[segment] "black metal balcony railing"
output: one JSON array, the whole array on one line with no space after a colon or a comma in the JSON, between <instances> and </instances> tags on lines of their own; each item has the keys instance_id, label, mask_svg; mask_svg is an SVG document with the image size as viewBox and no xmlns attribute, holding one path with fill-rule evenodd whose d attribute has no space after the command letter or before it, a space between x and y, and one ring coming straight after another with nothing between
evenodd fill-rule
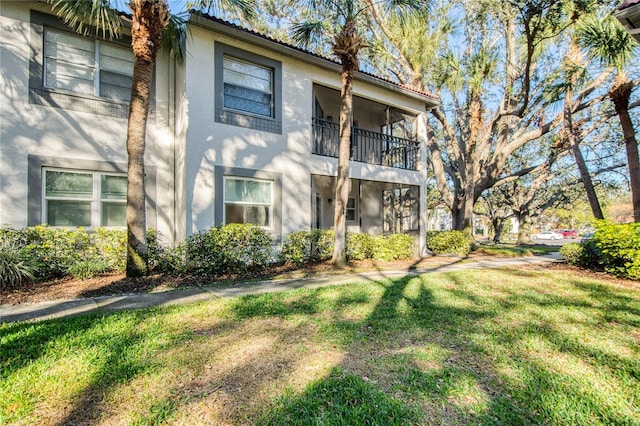
<instances>
[{"instance_id":1,"label":"black metal balcony railing","mask_svg":"<svg viewBox=\"0 0 640 426\"><path fill-rule=\"evenodd\" d=\"M356 161L410 170L417 170L417 165L419 145L417 141L411 140L353 127L351 137L351 160ZM313 142L312 153L314 154L338 158L339 140L339 123L313 117Z\"/></svg>"}]
</instances>

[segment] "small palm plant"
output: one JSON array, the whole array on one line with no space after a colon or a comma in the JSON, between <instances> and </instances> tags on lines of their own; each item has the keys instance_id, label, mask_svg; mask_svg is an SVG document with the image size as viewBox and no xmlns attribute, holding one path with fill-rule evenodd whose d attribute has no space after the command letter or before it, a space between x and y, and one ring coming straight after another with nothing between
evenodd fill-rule
<instances>
[{"instance_id":1,"label":"small palm plant","mask_svg":"<svg viewBox=\"0 0 640 426\"><path fill-rule=\"evenodd\" d=\"M5 239L0 239L0 289L14 289L34 280L35 269L21 253L18 245Z\"/></svg>"}]
</instances>

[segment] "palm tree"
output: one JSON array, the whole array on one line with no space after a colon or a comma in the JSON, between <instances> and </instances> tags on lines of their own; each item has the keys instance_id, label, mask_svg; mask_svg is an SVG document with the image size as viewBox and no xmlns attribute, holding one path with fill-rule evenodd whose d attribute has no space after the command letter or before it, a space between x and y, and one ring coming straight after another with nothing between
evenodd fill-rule
<instances>
[{"instance_id":1,"label":"palm tree","mask_svg":"<svg viewBox=\"0 0 640 426\"><path fill-rule=\"evenodd\" d=\"M612 15L602 19L591 16L583 19L577 29L578 42L586 51L590 57L599 60L602 64L615 68L617 72L616 79L608 94L613 103L622 128L626 149L635 222L640 222L640 161L638 155L638 146L635 136L635 132L629 114L629 100L634 84L629 79L624 71L624 64L632 57L635 44L632 38Z\"/></svg>"},{"instance_id":2,"label":"palm tree","mask_svg":"<svg viewBox=\"0 0 640 426\"><path fill-rule=\"evenodd\" d=\"M150 100L152 75L157 55L161 47L174 52L178 61L184 60L183 42L185 34L184 23L180 18L170 15L167 0L127 0L126 4L131 14L131 33L134 61L131 98L129 110L126 146L128 155L126 216L127 226L127 260L126 273L128 277L144 276L148 274L148 264L146 230L146 206L144 158L146 135L146 126ZM115 0L52 0L54 12L76 31L86 35L92 32L101 33L103 37L117 38L121 35L123 22L117 10L122 10L122 2ZM199 0L188 3L192 7L206 8L212 5L240 10L247 16L252 16L255 0Z\"/></svg>"},{"instance_id":3,"label":"palm tree","mask_svg":"<svg viewBox=\"0 0 640 426\"><path fill-rule=\"evenodd\" d=\"M349 170L350 144L353 121L353 82L354 74L359 68L359 51L366 46L358 26L360 18L364 17L367 12L377 12L380 7L387 13L397 11L401 16L410 11L417 13L425 11L430 5L430 0L382 0L375 2L371 0L302 0L290 2L293 6L307 9L323 15L323 19L313 20L298 23L292 26L292 37L297 43L307 46L314 41L325 42L327 35L333 34L331 49L342 65L342 82L340 111L338 165L335 193L334 227L335 235L332 263L339 268L346 264L346 213L349 189Z\"/></svg>"},{"instance_id":4,"label":"palm tree","mask_svg":"<svg viewBox=\"0 0 640 426\"><path fill-rule=\"evenodd\" d=\"M580 129L579 123L575 123L573 115L574 91L585 69L583 65L584 62L577 44L572 40L569 51L566 56L564 65L563 65L566 81L565 80L564 115L565 127L561 133L568 143L574 155L578 169L593 215L597 219L604 219L603 212L594 187L593 182L589 173L585 159L580 148Z\"/></svg>"}]
</instances>

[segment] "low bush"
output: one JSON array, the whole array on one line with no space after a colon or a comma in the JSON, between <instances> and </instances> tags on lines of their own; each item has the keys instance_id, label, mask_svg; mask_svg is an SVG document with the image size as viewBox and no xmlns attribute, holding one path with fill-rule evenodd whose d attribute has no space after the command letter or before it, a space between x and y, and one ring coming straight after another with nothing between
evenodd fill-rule
<instances>
[{"instance_id":1,"label":"low bush","mask_svg":"<svg viewBox=\"0 0 640 426\"><path fill-rule=\"evenodd\" d=\"M185 263L179 272L198 275L222 275L232 273L243 273L250 269L257 269L265 267L273 258L271 236L262 228L254 225L242 224L232 224L224 226L211 228L207 231L202 232L189 236L178 250L184 252Z\"/></svg>"},{"instance_id":2,"label":"low bush","mask_svg":"<svg viewBox=\"0 0 640 426\"><path fill-rule=\"evenodd\" d=\"M584 243L591 244L597 249L600 258L599 261L606 271L617 276L634 279L640 279L640 223L617 224L605 221L598 221L595 226L596 230L592 239Z\"/></svg>"},{"instance_id":3,"label":"low bush","mask_svg":"<svg viewBox=\"0 0 640 426\"><path fill-rule=\"evenodd\" d=\"M394 234L387 236L379 236L375 237L364 233L354 233L348 232L346 236L346 255L348 260L356 260L373 259L383 261L403 259L415 256L415 239L408 234ZM313 231L301 231L288 234L284 237L280 253L280 261L299 265L309 262L321 261L331 259L335 235L332 230L315 230Z\"/></svg>"},{"instance_id":4,"label":"low bush","mask_svg":"<svg viewBox=\"0 0 640 426\"><path fill-rule=\"evenodd\" d=\"M283 240L279 256L281 261L299 265L309 262L315 262L330 259L332 254L335 235L332 230L327 230L317 229L310 231L300 231L291 233L286 235Z\"/></svg>"},{"instance_id":5,"label":"low bush","mask_svg":"<svg viewBox=\"0 0 640 426\"><path fill-rule=\"evenodd\" d=\"M451 231L429 231L427 234L427 240L426 245L429 250L436 254L454 254L460 256L465 256L470 252L471 246L471 240L469 235L462 231L453 230Z\"/></svg>"},{"instance_id":6,"label":"low bush","mask_svg":"<svg viewBox=\"0 0 640 426\"><path fill-rule=\"evenodd\" d=\"M410 258L416 255L415 248L416 246L414 238L407 234L393 234L386 236L379 236L374 239L374 242L372 254L373 259L383 261L390 261Z\"/></svg>"},{"instance_id":7,"label":"low bush","mask_svg":"<svg viewBox=\"0 0 640 426\"><path fill-rule=\"evenodd\" d=\"M363 233L347 233L346 252L347 259L352 260L361 260L373 258L374 249L376 245L376 239L369 234Z\"/></svg>"},{"instance_id":8,"label":"low bush","mask_svg":"<svg viewBox=\"0 0 640 426\"><path fill-rule=\"evenodd\" d=\"M185 244L181 244L176 247L170 247L163 244L159 240L157 231L153 229L147 229L147 245L149 270L156 272L175 274L181 274L186 272L186 265Z\"/></svg>"},{"instance_id":9,"label":"low bush","mask_svg":"<svg viewBox=\"0 0 640 426\"><path fill-rule=\"evenodd\" d=\"M95 259L79 260L71 265L67 268L67 275L72 276L73 278L82 280L92 278L113 270L112 269L107 261Z\"/></svg>"},{"instance_id":10,"label":"low bush","mask_svg":"<svg viewBox=\"0 0 640 426\"><path fill-rule=\"evenodd\" d=\"M563 258L568 264L576 266L580 266L583 252L583 246L578 243L569 243L563 245L560 250L560 253Z\"/></svg>"},{"instance_id":11,"label":"low bush","mask_svg":"<svg viewBox=\"0 0 640 426\"><path fill-rule=\"evenodd\" d=\"M126 261L126 232L122 230L110 230L103 228L98 228L91 233L82 228L72 230L60 228L54 228L43 225L39 225L21 229L4 228L0 229L0 237L12 247L12 251L23 261L23 265L28 265L35 281L42 281L71 275L78 278L85 278L109 271L124 269Z\"/></svg>"}]
</instances>

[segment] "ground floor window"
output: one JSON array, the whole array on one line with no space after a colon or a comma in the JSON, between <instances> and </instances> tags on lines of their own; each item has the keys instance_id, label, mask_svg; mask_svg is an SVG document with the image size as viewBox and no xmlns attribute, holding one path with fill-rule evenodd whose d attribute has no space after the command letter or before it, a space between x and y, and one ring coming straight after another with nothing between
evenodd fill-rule
<instances>
[{"instance_id":1,"label":"ground floor window","mask_svg":"<svg viewBox=\"0 0 640 426\"><path fill-rule=\"evenodd\" d=\"M356 220L356 199L354 198L348 198L346 210L346 221L351 222L355 222Z\"/></svg>"},{"instance_id":2,"label":"ground floor window","mask_svg":"<svg viewBox=\"0 0 640 426\"><path fill-rule=\"evenodd\" d=\"M43 214L42 221L52 226L71 227L83 227L92 228L101 226L110 227L126 227L126 194L127 180L125 175L94 172L45 169L43 187Z\"/></svg>"},{"instance_id":3,"label":"ground floor window","mask_svg":"<svg viewBox=\"0 0 640 426\"><path fill-rule=\"evenodd\" d=\"M224 177L224 220L225 224L236 223L248 223L266 227L272 227L273 193L273 181L231 177Z\"/></svg>"},{"instance_id":4,"label":"ground floor window","mask_svg":"<svg viewBox=\"0 0 640 426\"><path fill-rule=\"evenodd\" d=\"M419 230L419 187L402 187L383 191L383 229L385 233L399 233Z\"/></svg>"}]
</instances>

